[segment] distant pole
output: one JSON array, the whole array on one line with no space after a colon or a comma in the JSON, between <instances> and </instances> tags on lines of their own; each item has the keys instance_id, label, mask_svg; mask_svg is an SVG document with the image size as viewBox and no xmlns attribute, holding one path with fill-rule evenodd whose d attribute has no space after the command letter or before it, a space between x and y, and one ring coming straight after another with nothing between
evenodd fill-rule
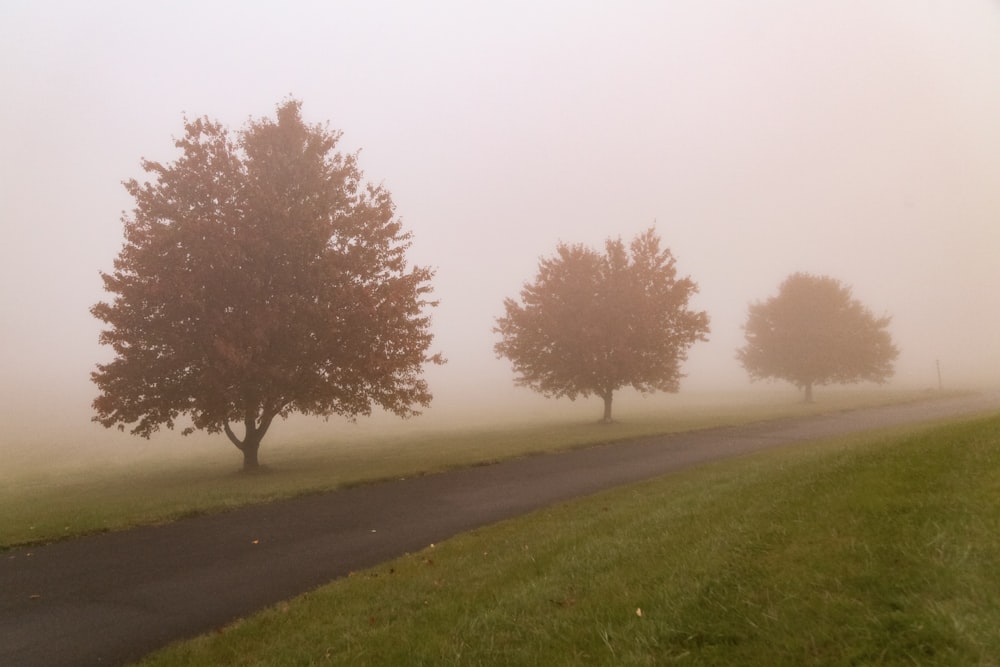
<instances>
[{"instance_id":1,"label":"distant pole","mask_svg":"<svg viewBox=\"0 0 1000 667\"><path fill-rule=\"evenodd\" d=\"M940 361L938 358L936 361L936 366L938 382L938 387L939 391L943 391L943 386L941 372Z\"/></svg>"}]
</instances>

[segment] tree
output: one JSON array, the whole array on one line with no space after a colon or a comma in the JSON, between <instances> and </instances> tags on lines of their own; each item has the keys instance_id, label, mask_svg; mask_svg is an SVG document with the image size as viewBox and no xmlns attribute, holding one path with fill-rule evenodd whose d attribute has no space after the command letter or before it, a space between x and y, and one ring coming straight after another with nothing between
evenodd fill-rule
<instances>
[{"instance_id":1,"label":"tree","mask_svg":"<svg viewBox=\"0 0 1000 667\"><path fill-rule=\"evenodd\" d=\"M796 272L781 284L778 296L751 305L745 327L746 345L737 351L737 357L753 380L772 378L787 380L804 391L805 402L813 402L813 385L844 384L866 380L882 383L892 376L898 352L887 329L891 320L889 316L876 317L861 303L852 297L851 289L832 278Z\"/></svg>"},{"instance_id":2,"label":"tree","mask_svg":"<svg viewBox=\"0 0 1000 667\"><path fill-rule=\"evenodd\" d=\"M424 363L442 363L440 356L426 354L432 340L425 308L437 305L428 299L433 271L407 265L405 255L411 236L396 218L389 191L363 182L356 155L335 152L342 133L302 122L300 101L289 100L278 106L275 119L250 120L237 134L206 118L184 121L185 134L174 143L182 155L170 164L142 160L153 181L128 180L124 185L136 202L132 213L123 215L125 241L111 273L100 274L113 301L97 303L90 312L107 326L99 340L113 349L116 357L91 374L101 393L94 401L95 422L146 437L163 426L172 429L181 414L191 419L183 431L224 432L243 455L244 470L257 469L259 444L275 418L293 414L367 416L375 404L403 418L420 413L415 406L427 406L432 397L420 375Z\"/></svg>"},{"instance_id":3,"label":"tree","mask_svg":"<svg viewBox=\"0 0 1000 667\"><path fill-rule=\"evenodd\" d=\"M677 279L674 257L668 249L662 249L654 228L635 237L628 251L620 238L606 241L604 255L581 245L558 244L555 256L541 259L535 281L522 287L521 303L509 298L504 300L505 316L498 318L494 331L502 337L495 347L496 356L509 358L517 375L516 383L551 397L599 396L604 402L603 422L611 422L613 392L629 385L642 392L678 391L681 363L687 359L687 349L696 341L708 339L709 319L706 313L687 310L688 301L698 288L688 277Z\"/></svg>"}]
</instances>

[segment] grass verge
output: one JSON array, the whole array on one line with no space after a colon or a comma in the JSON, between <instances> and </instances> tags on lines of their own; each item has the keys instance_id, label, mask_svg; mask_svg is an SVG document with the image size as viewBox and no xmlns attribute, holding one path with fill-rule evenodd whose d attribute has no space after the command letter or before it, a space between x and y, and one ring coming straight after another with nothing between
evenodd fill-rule
<instances>
[{"instance_id":1,"label":"grass verge","mask_svg":"<svg viewBox=\"0 0 1000 667\"><path fill-rule=\"evenodd\" d=\"M1000 650L1000 417L934 427L900 429L760 453L608 492L482 529L352 576L214 633L153 654L142 665L577 665L581 664L798 665L993 665Z\"/></svg>"},{"instance_id":2,"label":"grass verge","mask_svg":"<svg viewBox=\"0 0 1000 667\"><path fill-rule=\"evenodd\" d=\"M0 480L0 549L161 522L373 481L396 478L527 455L665 433L685 431L909 401L925 397L924 393L850 390L825 393L822 402L806 406L787 393L710 398L701 402L670 396L631 411L621 410L618 422L608 425L567 417L488 425L423 427L417 422L382 431L342 436L333 444L330 437L283 448L265 441L264 459L272 468L272 474L242 475L235 472L238 462L235 449L221 441L213 456L197 455L188 460L121 464L106 461L65 469L53 467L20 474L9 470Z\"/></svg>"}]
</instances>

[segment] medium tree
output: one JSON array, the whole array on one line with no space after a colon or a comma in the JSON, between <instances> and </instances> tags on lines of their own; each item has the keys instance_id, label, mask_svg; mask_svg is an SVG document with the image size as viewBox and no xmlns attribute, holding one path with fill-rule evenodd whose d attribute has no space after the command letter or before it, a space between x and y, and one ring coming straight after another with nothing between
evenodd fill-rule
<instances>
[{"instance_id":1,"label":"medium tree","mask_svg":"<svg viewBox=\"0 0 1000 667\"><path fill-rule=\"evenodd\" d=\"M125 242L111 273L100 274L114 300L93 305L92 314L106 325L99 339L116 353L112 362L98 365L91 377L102 393L94 400L95 422L146 437L163 426L172 429L183 414L191 420L182 432L223 432L242 453L244 470L257 469L259 444L275 418L294 414L368 416L375 404L402 417L420 414L414 406L427 406L432 397L420 375L424 363L442 363L440 356L426 354L432 340L425 308L436 304L428 299L432 270L407 265L405 255L411 236L396 219L389 191L363 182L355 155L335 152L341 133L302 121L299 101L289 100L278 106L275 119L250 120L237 134L205 118L184 121L185 134L174 143L182 154L171 164L142 160L151 181L128 180L124 185L136 202L132 214L123 214Z\"/></svg>"},{"instance_id":2,"label":"medium tree","mask_svg":"<svg viewBox=\"0 0 1000 667\"><path fill-rule=\"evenodd\" d=\"M887 329L891 320L889 316L877 317L860 302L852 297L851 289L832 278L796 272L781 284L778 295L751 305L745 327L746 345L737 351L737 357L753 380L771 378L787 380L803 390L806 403L813 401L813 385L844 384L866 380L882 383L892 376L898 352Z\"/></svg>"},{"instance_id":3,"label":"medium tree","mask_svg":"<svg viewBox=\"0 0 1000 667\"><path fill-rule=\"evenodd\" d=\"M522 287L521 302L505 298L505 316L498 318L494 331L502 337L495 347L496 356L509 358L517 375L516 383L551 397L599 396L604 402L603 421L611 421L613 392L628 386L644 392L679 390L680 366L687 357L687 349L696 341L708 339L709 319L706 313L688 310L688 300L697 290L697 285L687 277L677 278L675 261L669 249L662 249L654 228L635 237L628 250L621 239L607 240L604 255L581 245L558 244L555 256L541 259L536 280Z\"/></svg>"}]
</instances>

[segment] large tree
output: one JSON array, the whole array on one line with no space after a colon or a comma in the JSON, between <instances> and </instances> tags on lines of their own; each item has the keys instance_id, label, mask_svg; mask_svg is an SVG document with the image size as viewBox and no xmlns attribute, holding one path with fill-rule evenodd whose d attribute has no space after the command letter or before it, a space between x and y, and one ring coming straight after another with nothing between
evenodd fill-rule
<instances>
[{"instance_id":1,"label":"large tree","mask_svg":"<svg viewBox=\"0 0 1000 667\"><path fill-rule=\"evenodd\" d=\"M887 329L892 319L887 316L878 317L852 296L852 289L829 277L796 272L782 283L776 296L751 305L745 327L746 345L737 351L737 357L753 380L768 378L787 380L803 390L806 402L813 401L813 385L844 384L867 380L882 383L892 376L898 352Z\"/></svg>"},{"instance_id":2,"label":"large tree","mask_svg":"<svg viewBox=\"0 0 1000 667\"><path fill-rule=\"evenodd\" d=\"M629 385L642 392L678 391L682 363L687 357L687 349L696 341L708 339L709 319L706 313L688 310L688 301L698 288L688 277L678 278L674 258L652 228L635 237L628 249L620 238L606 241L604 255L582 245L558 244L555 256L541 259L536 280L523 286L520 302L510 298L504 300L505 316L498 318L494 331L502 338L495 346L496 355L510 359L517 376L516 383L551 397L599 396L604 402L603 421L611 421L613 392Z\"/></svg>"},{"instance_id":3,"label":"large tree","mask_svg":"<svg viewBox=\"0 0 1000 667\"><path fill-rule=\"evenodd\" d=\"M291 99L278 106L275 118L252 120L236 133L206 118L184 121L184 136L174 141L181 154L173 163L141 161L151 180L124 183L136 203L133 212L123 215L125 241L111 273L100 274L113 300L93 305L92 314L106 325L99 339L114 350L114 360L98 366L92 377L101 392L94 402L96 422L147 437L162 426L172 428L182 415L188 418L182 431L224 432L243 455L244 469L258 468L258 446L274 419L296 412L311 415L368 415L375 405L407 418L432 399L421 373L424 363L441 363L439 356L429 354L430 269L408 266L405 255L412 236L400 226L389 191L364 182L354 154L345 155L335 150L342 133L302 121L300 103Z\"/></svg>"}]
</instances>

